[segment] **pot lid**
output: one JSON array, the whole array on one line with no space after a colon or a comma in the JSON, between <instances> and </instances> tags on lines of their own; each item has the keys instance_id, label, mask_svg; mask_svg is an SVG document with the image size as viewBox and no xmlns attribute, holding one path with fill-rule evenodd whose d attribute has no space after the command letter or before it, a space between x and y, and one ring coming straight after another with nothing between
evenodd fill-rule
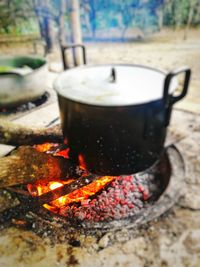
<instances>
[{"instance_id":1,"label":"pot lid","mask_svg":"<svg viewBox=\"0 0 200 267\"><path fill-rule=\"evenodd\" d=\"M59 75L54 84L54 87L58 94L63 96L71 100L91 105L106 106L120 106L137 104L141 104L161 99L163 98L164 82L166 75L164 72L143 66L135 65L121 65L102 65L77 67L66 71ZM176 78L173 78L169 91L171 93L175 90L178 84Z\"/></svg>"}]
</instances>

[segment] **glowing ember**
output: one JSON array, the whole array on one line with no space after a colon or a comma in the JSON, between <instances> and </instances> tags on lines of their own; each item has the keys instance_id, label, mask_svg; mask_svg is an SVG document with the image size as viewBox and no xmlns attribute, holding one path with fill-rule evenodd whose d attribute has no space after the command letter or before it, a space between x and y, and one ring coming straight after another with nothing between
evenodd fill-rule
<instances>
[{"instance_id":1,"label":"glowing ember","mask_svg":"<svg viewBox=\"0 0 200 267\"><path fill-rule=\"evenodd\" d=\"M149 204L153 195L155 199L160 187L160 181L156 177L155 172L152 176L150 172L149 174L135 175L112 177L114 176L104 176L95 181L68 194L60 197L50 203L42 205L47 209L54 212L72 219L94 221L101 221L117 219L136 214L147 205ZM65 181L52 181L40 181L35 183L34 185L30 184L27 186L28 190L33 197L39 196L43 194L67 184L74 182L76 178L72 178ZM68 158L69 148L65 145L46 143L46 144L34 146L37 150L48 153L52 153L52 155L60 156ZM84 159L82 155L79 155L79 168L85 169ZM86 171L81 175L87 175Z\"/></svg>"},{"instance_id":2,"label":"glowing ember","mask_svg":"<svg viewBox=\"0 0 200 267\"><path fill-rule=\"evenodd\" d=\"M62 186L64 185L60 182L52 182L49 186L50 190L53 190Z\"/></svg>"},{"instance_id":3,"label":"glowing ember","mask_svg":"<svg viewBox=\"0 0 200 267\"><path fill-rule=\"evenodd\" d=\"M53 156L61 156L67 159L69 159L69 153L70 149L68 148L63 150L57 151L53 154L55 155Z\"/></svg>"},{"instance_id":4,"label":"glowing ember","mask_svg":"<svg viewBox=\"0 0 200 267\"><path fill-rule=\"evenodd\" d=\"M82 170L86 170L86 166L83 155L79 154L78 158L79 162L79 165Z\"/></svg>"},{"instance_id":5,"label":"glowing ember","mask_svg":"<svg viewBox=\"0 0 200 267\"><path fill-rule=\"evenodd\" d=\"M40 144L34 145L34 147L37 151L41 152L45 152L50 153L50 152L55 156L61 156L67 159L69 158L69 154L70 148L66 146L68 145L62 146L60 148L60 145L56 143L42 143L44 144Z\"/></svg>"},{"instance_id":6,"label":"glowing ember","mask_svg":"<svg viewBox=\"0 0 200 267\"><path fill-rule=\"evenodd\" d=\"M154 175L147 175L137 176L121 176L112 181L107 188L103 190L97 195L93 199L89 199L83 200L77 205L73 204L69 206L64 206L56 211L61 215L67 217L68 219L82 221L88 221L92 222L107 221L125 218L128 216L133 216L137 214L147 207L154 200L152 196L156 197L160 186L159 181L155 179Z\"/></svg>"},{"instance_id":7,"label":"glowing ember","mask_svg":"<svg viewBox=\"0 0 200 267\"><path fill-rule=\"evenodd\" d=\"M70 204L70 203L77 202L87 199L91 196L94 195L102 189L109 183L115 179L117 177L105 176L104 176L95 181L88 185L74 191L53 201L48 205L45 204L44 207L54 211L57 209ZM45 193L55 189L64 185L64 184L68 184L74 181L74 179L71 179L67 181L51 181L47 183L43 183L39 182L33 185L29 184L28 189L31 195L34 196L39 196Z\"/></svg>"},{"instance_id":8,"label":"glowing ember","mask_svg":"<svg viewBox=\"0 0 200 267\"><path fill-rule=\"evenodd\" d=\"M42 143L44 144L40 144L34 145L34 147L37 151L42 152L46 152L53 148L58 146L58 144L52 143Z\"/></svg>"},{"instance_id":9,"label":"glowing ember","mask_svg":"<svg viewBox=\"0 0 200 267\"><path fill-rule=\"evenodd\" d=\"M91 196L94 195L101 190L109 183L115 179L117 177L105 176L104 176L95 181L88 185L78 189L67 195L61 197L53 201L49 204L45 204L44 207L51 210L55 210L64 206L68 205L73 202L79 202L83 200L87 199ZM33 196L39 196L50 191L69 183L73 182L76 179L69 179L71 180L64 181L60 181L40 182L36 183L33 185L29 184L28 187L29 192ZM35 145L34 148L41 152L46 152L46 153L52 150L53 151L53 155L58 156L62 156L66 158L68 158L69 148L68 148L61 150L56 149L59 148L59 144L49 143L43 143L45 144ZM79 154L79 158L80 168L84 170L85 170L85 166L83 156Z\"/></svg>"}]
</instances>

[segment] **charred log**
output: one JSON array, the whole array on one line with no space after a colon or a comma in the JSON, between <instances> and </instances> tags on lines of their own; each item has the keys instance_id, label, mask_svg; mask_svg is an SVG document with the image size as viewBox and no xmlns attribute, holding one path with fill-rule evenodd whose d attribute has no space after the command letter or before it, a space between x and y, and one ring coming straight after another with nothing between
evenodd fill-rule
<instances>
[{"instance_id":1,"label":"charred log","mask_svg":"<svg viewBox=\"0 0 200 267\"><path fill-rule=\"evenodd\" d=\"M68 160L61 157L52 156L52 155L40 152L31 147L27 146L22 146L16 150L9 156L0 158L0 187L6 187L15 185L22 184L32 183L38 180L55 180L60 179L64 180L70 177L76 177L77 175L76 171L76 167Z\"/></svg>"},{"instance_id":2,"label":"charred log","mask_svg":"<svg viewBox=\"0 0 200 267\"><path fill-rule=\"evenodd\" d=\"M0 213L0 224L8 223L14 219L18 218L24 214L29 211L35 211L39 206L40 205L50 202L60 197L70 193L78 189L91 183L99 178L99 176L93 175L86 175L88 176L83 176L78 178L73 182L69 184L67 184L59 188L57 188L40 196L37 197L27 196L24 197L23 202L14 207L4 210Z\"/></svg>"},{"instance_id":3,"label":"charred log","mask_svg":"<svg viewBox=\"0 0 200 267\"><path fill-rule=\"evenodd\" d=\"M63 142L63 138L61 130L60 125L58 125L48 128L30 128L11 122L4 119L0 119L0 143L3 144L18 146L23 145L27 145L40 144L46 142L50 142L59 143Z\"/></svg>"}]
</instances>

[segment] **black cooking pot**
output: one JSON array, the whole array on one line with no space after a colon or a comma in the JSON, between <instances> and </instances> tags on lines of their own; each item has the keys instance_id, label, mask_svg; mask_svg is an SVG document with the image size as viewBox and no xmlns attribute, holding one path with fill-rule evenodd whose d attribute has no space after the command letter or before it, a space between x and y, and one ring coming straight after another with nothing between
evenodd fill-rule
<instances>
[{"instance_id":1,"label":"black cooking pot","mask_svg":"<svg viewBox=\"0 0 200 267\"><path fill-rule=\"evenodd\" d=\"M117 65L106 65L79 67L63 72L56 80L54 86L58 95L63 133L68 142L70 149L71 158L79 162L92 172L101 175L111 175L132 174L143 170L151 166L160 156L163 150L167 126L169 124L171 112L173 104L183 98L187 94L191 71L187 67L167 74L159 70L137 65ZM174 92L177 87L178 83L175 76L184 73L184 80L183 87L179 95L174 96Z\"/></svg>"}]
</instances>

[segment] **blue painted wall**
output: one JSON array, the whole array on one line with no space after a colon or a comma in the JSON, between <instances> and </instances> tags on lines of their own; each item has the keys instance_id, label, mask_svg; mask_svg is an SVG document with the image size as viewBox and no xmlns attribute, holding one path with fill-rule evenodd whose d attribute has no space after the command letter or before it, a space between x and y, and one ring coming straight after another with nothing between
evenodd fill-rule
<instances>
[{"instance_id":1,"label":"blue painted wall","mask_svg":"<svg viewBox=\"0 0 200 267\"><path fill-rule=\"evenodd\" d=\"M81 19L83 31L83 36L85 40L106 41L125 41L135 39L139 39L143 38L145 34L158 30L158 18L157 11L163 4L163 0L123 0L119 1L115 0L80 0L81 8Z\"/></svg>"}]
</instances>

